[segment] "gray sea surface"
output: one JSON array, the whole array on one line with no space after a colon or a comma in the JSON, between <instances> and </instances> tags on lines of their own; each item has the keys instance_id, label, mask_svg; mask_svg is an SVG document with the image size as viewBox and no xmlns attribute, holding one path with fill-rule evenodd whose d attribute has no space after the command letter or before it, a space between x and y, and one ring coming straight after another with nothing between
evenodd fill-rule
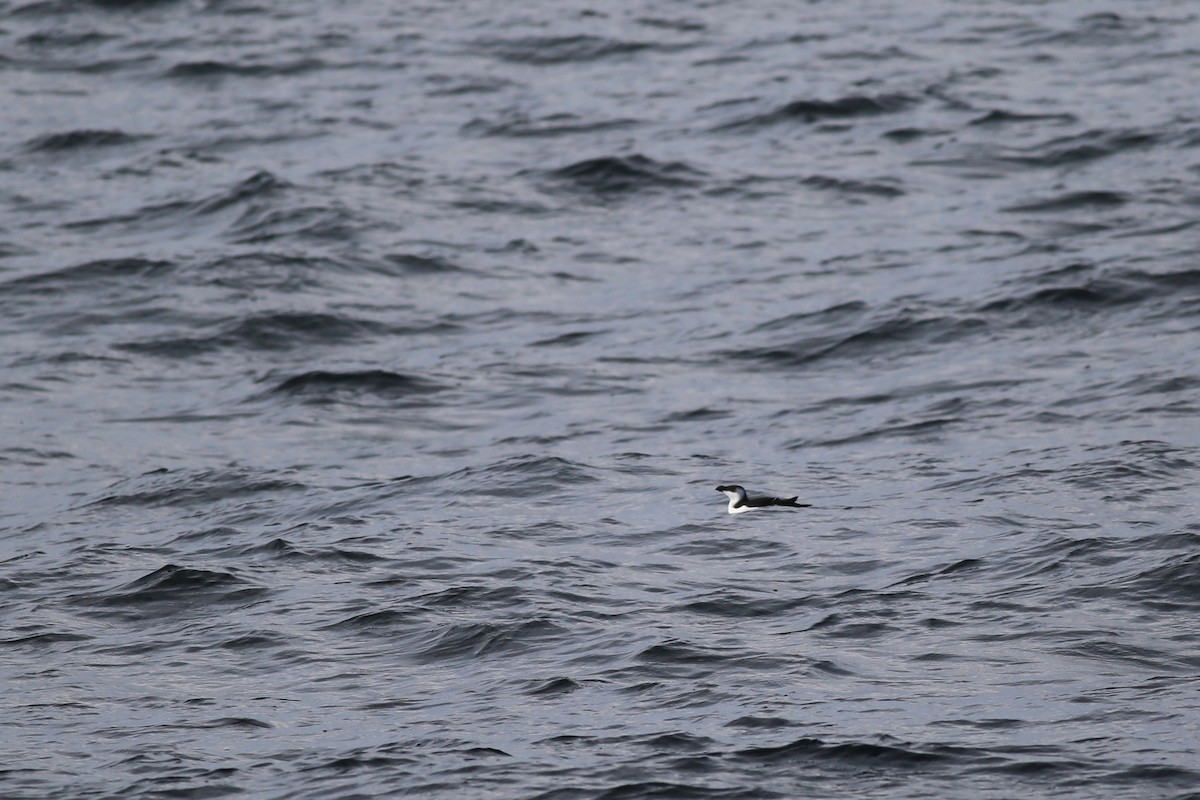
<instances>
[{"instance_id":1,"label":"gray sea surface","mask_svg":"<svg viewBox=\"0 0 1200 800\"><path fill-rule=\"evenodd\" d=\"M1200 6L1187 0L843 2L418 2L235 0L0 0L0 798L523 798L553 800L960 797L1200 798L1200 407ZM730 516L715 486L730 483L813 505Z\"/></svg>"}]
</instances>

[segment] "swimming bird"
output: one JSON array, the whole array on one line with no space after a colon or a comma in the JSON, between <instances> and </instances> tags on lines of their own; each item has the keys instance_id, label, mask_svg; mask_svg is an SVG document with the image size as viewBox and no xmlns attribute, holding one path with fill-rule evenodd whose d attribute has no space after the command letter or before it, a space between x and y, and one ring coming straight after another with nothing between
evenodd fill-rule
<instances>
[{"instance_id":1,"label":"swimming bird","mask_svg":"<svg viewBox=\"0 0 1200 800\"><path fill-rule=\"evenodd\" d=\"M789 498L761 497L750 498L743 487L739 485L723 485L715 487L717 491L724 493L729 499L728 514L740 514L760 507L778 506L798 508L811 507L811 504L801 504L797 502L798 496Z\"/></svg>"}]
</instances>

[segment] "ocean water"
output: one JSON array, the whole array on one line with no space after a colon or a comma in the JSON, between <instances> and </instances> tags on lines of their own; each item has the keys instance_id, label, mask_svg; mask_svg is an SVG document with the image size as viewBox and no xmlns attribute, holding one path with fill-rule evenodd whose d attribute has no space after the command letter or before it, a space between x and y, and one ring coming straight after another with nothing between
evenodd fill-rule
<instances>
[{"instance_id":1,"label":"ocean water","mask_svg":"<svg viewBox=\"0 0 1200 800\"><path fill-rule=\"evenodd\" d=\"M1200 798L1200 523L1197 516L1200 372L1200 7L1184 0L847 2L378 3L259 0L0 0L0 796L7 798L662 798ZM813 508L726 515L721 483L802 499Z\"/></svg>"}]
</instances>

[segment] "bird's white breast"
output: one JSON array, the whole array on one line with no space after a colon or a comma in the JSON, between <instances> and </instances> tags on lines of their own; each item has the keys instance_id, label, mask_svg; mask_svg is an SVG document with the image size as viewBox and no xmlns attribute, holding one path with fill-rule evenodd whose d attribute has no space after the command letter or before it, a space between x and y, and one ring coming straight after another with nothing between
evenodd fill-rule
<instances>
[{"instance_id":1,"label":"bird's white breast","mask_svg":"<svg viewBox=\"0 0 1200 800\"><path fill-rule=\"evenodd\" d=\"M746 497L738 492L722 492L729 498L728 511L729 514L737 514L746 512L751 510L751 507L745 506L735 507L735 505Z\"/></svg>"}]
</instances>

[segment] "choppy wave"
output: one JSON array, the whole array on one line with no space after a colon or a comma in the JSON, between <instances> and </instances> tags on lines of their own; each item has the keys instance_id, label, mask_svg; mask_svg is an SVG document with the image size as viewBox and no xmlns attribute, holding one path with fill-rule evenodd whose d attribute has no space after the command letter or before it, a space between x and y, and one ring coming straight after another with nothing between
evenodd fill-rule
<instances>
[{"instance_id":1,"label":"choppy wave","mask_svg":"<svg viewBox=\"0 0 1200 800\"><path fill-rule=\"evenodd\" d=\"M135 606L154 603L157 613L164 613L161 609L162 604L171 604L183 609L193 610L206 602L240 602L259 595L263 590L259 587L248 587L245 581L227 572L190 568L168 564L127 584L90 598L86 602L107 606Z\"/></svg>"},{"instance_id":2,"label":"choppy wave","mask_svg":"<svg viewBox=\"0 0 1200 800\"><path fill-rule=\"evenodd\" d=\"M301 399L307 402L333 402L340 398L367 396L394 400L409 399L436 392L443 388L437 383L421 378L380 369L355 371L335 371L315 370L286 378L271 389L271 393Z\"/></svg>"},{"instance_id":3,"label":"choppy wave","mask_svg":"<svg viewBox=\"0 0 1200 800\"><path fill-rule=\"evenodd\" d=\"M802 99L793 101L763 113L753 115L723 124L718 129L726 130L737 129L753 129L788 122L796 122L809 124L827 120L847 120L896 113L916 103L914 98L901 94L882 94L877 96L863 95L849 95L831 100L813 99Z\"/></svg>"},{"instance_id":4,"label":"choppy wave","mask_svg":"<svg viewBox=\"0 0 1200 800\"><path fill-rule=\"evenodd\" d=\"M111 147L136 143L145 138L118 130L74 130L68 132L48 134L36 138L27 143L27 148L32 151L40 152L59 153L82 149Z\"/></svg>"},{"instance_id":5,"label":"choppy wave","mask_svg":"<svg viewBox=\"0 0 1200 800\"><path fill-rule=\"evenodd\" d=\"M680 49L681 45L664 43L617 39L593 35L583 34L567 36L536 36L513 38L485 38L474 42L477 48L505 61L542 66L549 66L572 62L585 62L636 55L645 52L671 52Z\"/></svg>"},{"instance_id":6,"label":"choppy wave","mask_svg":"<svg viewBox=\"0 0 1200 800\"><path fill-rule=\"evenodd\" d=\"M659 188L672 188L696 185L701 177L698 171L681 162L659 162L639 154L626 157L603 157L581 161L550 171L550 176L572 187L602 194L631 192Z\"/></svg>"},{"instance_id":7,"label":"choppy wave","mask_svg":"<svg viewBox=\"0 0 1200 800\"><path fill-rule=\"evenodd\" d=\"M270 77L290 75L323 69L325 66L319 59L302 58L291 61L272 64L234 63L217 60L189 61L176 64L166 71L165 76L170 78L187 79L211 79L229 76L236 77Z\"/></svg>"},{"instance_id":8,"label":"choppy wave","mask_svg":"<svg viewBox=\"0 0 1200 800\"><path fill-rule=\"evenodd\" d=\"M264 476L246 469L210 470L200 472L171 470L167 468L159 468L135 477L118 482L92 503L99 505L161 505L202 506L209 503L230 500L243 496L304 489L303 484L280 476Z\"/></svg>"}]
</instances>

